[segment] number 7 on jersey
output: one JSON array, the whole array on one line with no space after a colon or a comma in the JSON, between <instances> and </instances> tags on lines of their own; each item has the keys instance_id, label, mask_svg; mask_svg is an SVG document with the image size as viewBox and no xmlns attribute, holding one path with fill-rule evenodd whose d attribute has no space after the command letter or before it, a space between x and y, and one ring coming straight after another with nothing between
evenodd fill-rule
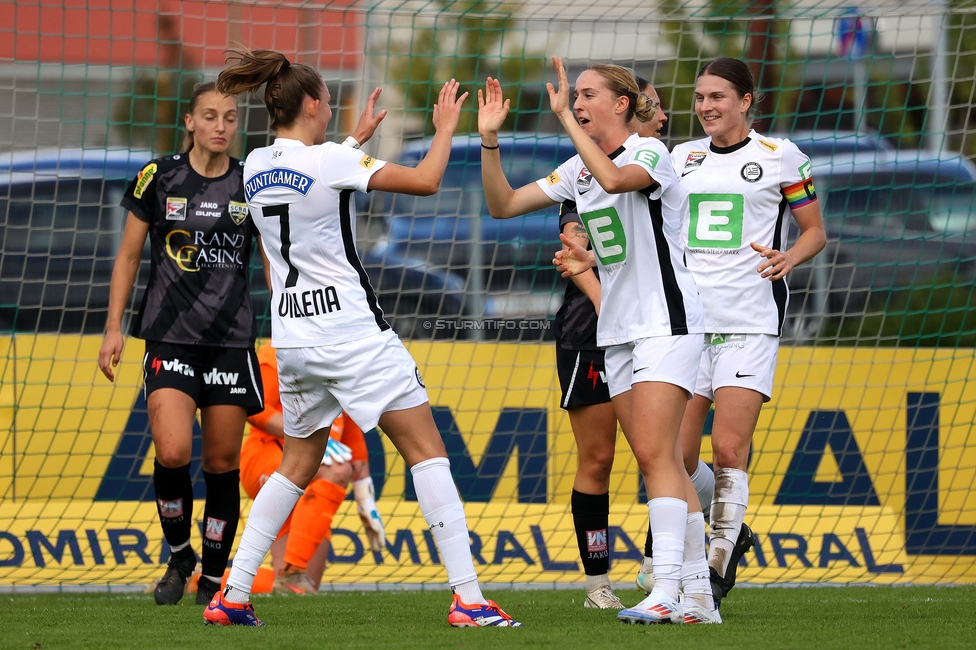
<instances>
[{"instance_id":1,"label":"number 7 on jersey","mask_svg":"<svg viewBox=\"0 0 976 650\"><path fill-rule=\"evenodd\" d=\"M290 237L289 208L288 204L277 204L279 205L266 206L262 208L262 213L265 218L280 216L280 225L281 255L287 266L289 271L285 283L285 288L291 288L296 286L299 274L298 269L293 266L290 259L290 252L291 244Z\"/></svg>"}]
</instances>

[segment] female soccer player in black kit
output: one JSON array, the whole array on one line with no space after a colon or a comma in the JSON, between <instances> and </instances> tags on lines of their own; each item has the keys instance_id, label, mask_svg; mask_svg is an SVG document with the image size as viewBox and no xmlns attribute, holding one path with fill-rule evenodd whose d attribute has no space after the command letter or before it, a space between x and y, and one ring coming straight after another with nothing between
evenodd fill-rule
<instances>
[{"instance_id":1,"label":"female soccer player in black kit","mask_svg":"<svg viewBox=\"0 0 976 650\"><path fill-rule=\"evenodd\" d=\"M160 523L172 553L166 572L153 591L157 604L175 604L182 598L186 582L196 567L196 555L190 544L193 498L190 464L193 425L199 407L203 434L203 467L206 486L201 576L196 601L205 606L219 588L238 526L240 510L239 465L244 426L247 416L261 411L263 390L254 349L255 329L247 274L254 231L244 198L242 163L226 154L236 135L238 114L235 99L217 92L212 82L196 88L185 118L186 134L183 153L151 161L129 185L121 204L129 213L112 277L107 331L99 354L99 368L112 381L123 350L122 318L133 287L147 235L151 245L151 274L131 335L147 341L143 364L149 421L155 448L153 480Z\"/></svg>"}]
</instances>

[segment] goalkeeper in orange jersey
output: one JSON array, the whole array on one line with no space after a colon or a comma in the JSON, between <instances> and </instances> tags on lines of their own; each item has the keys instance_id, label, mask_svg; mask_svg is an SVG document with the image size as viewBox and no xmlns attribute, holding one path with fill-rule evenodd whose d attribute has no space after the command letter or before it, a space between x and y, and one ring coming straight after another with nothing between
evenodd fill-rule
<instances>
[{"instance_id":1,"label":"goalkeeper in orange jersey","mask_svg":"<svg viewBox=\"0 0 976 650\"><path fill-rule=\"evenodd\" d=\"M317 592L325 565L333 518L346 495L346 487L351 479L359 513L365 527L372 552L381 552L385 541L383 524L377 510L364 435L360 428L344 412L334 421L323 463L278 534L278 541L272 548L272 560L277 572L274 585L275 593L293 593L301 595ZM282 459L283 423L275 349L266 343L257 351L265 394L265 410L249 418L252 430L241 451L241 483L248 495L253 499L271 474L278 469ZM284 538L284 554L281 558L281 542Z\"/></svg>"}]
</instances>

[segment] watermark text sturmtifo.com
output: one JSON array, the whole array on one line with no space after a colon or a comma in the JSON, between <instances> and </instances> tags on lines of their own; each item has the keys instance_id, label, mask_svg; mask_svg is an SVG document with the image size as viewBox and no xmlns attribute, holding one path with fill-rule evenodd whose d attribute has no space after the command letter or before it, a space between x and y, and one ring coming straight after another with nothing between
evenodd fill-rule
<instances>
[{"instance_id":1,"label":"watermark text sturmtifo.com","mask_svg":"<svg viewBox=\"0 0 976 650\"><path fill-rule=\"evenodd\" d=\"M422 325L425 330L506 330L522 330L545 331L550 329L551 321L544 319L430 319L422 321Z\"/></svg>"}]
</instances>

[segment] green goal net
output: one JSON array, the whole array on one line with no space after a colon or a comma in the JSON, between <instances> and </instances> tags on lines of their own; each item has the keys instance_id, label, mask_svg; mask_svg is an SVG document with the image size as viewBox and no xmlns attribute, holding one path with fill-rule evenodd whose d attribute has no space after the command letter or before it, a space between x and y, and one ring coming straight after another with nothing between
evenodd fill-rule
<instances>
[{"instance_id":1,"label":"green goal net","mask_svg":"<svg viewBox=\"0 0 976 650\"><path fill-rule=\"evenodd\" d=\"M772 400L763 410L752 446L748 521L761 540L739 570L739 583L976 583L976 417L974 273L976 269L976 12L974 3L864 0L857 7L827 0L681 1L603 3L400 1L271 2L167 1L136 3L24 0L0 11L0 589L138 589L160 575L169 553L157 524L151 478L153 456L140 369L143 343L129 338L116 384L102 378L96 362L106 317L109 281L126 216L118 204L126 184L152 157L175 153L193 85L217 77L228 47L274 48L321 71L335 103L328 138L339 141L352 132L369 91L379 85L388 117L364 150L381 159L416 165L432 132L430 108L442 83L453 76L473 95L487 75L500 78L513 107L504 131L503 163L514 186L544 177L574 152L548 107L545 82L556 80L549 56L564 56L571 80L594 61L626 65L654 84L669 120L661 137L669 147L702 135L691 105L695 78L703 63L722 55L747 61L764 95L756 130L792 140L810 156L828 236L826 251L790 276L791 298ZM442 189L432 197L357 196L359 253L385 313L420 365L467 513L475 561L482 580L496 584L571 585L583 581L569 506L577 455L568 418L560 408L551 325L565 286L549 263L558 245L557 214L550 210L502 222L488 216L481 182L476 102L469 98ZM371 554L353 502L345 502L335 519L324 585L441 586L446 578L402 459L380 431L365 434L387 540L383 553ZM635 461L621 434L613 470L608 547L614 582L631 581L642 556L647 511ZM271 137L262 99L241 98L241 126L233 155L242 157ZM261 338L270 336L268 292L255 259L252 277ZM204 492L198 429L192 466L199 520ZM126 318L133 314L147 276L148 256ZM703 460L711 461L710 423L704 435Z\"/></svg>"}]
</instances>

